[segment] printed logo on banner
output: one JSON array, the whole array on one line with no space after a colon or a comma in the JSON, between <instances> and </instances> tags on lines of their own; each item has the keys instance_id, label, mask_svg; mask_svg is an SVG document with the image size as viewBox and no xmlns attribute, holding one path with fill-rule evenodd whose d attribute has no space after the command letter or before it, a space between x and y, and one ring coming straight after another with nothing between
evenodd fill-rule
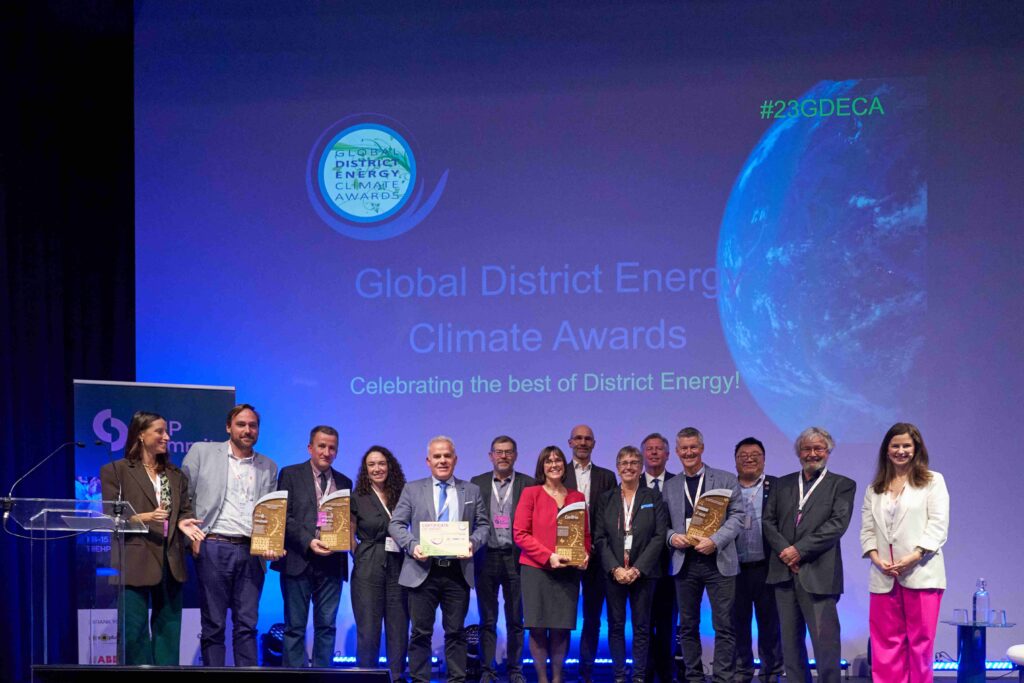
<instances>
[{"instance_id":1,"label":"printed logo on banner","mask_svg":"<svg viewBox=\"0 0 1024 683\"><path fill-rule=\"evenodd\" d=\"M314 210L334 230L349 237L362 240L384 240L404 233L416 226L430 214L445 189L448 171L442 173L433 191L424 199L425 182L422 176L411 134L396 120L377 114L360 114L347 117L333 124L321 133L310 152L307 167L307 190Z\"/></svg>"},{"instance_id":2,"label":"printed logo on banner","mask_svg":"<svg viewBox=\"0 0 1024 683\"><path fill-rule=\"evenodd\" d=\"M117 418L113 417L111 409L105 409L98 412L93 419L92 426L94 432L97 438L106 443L110 444L111 451L117 451L123 449L126 442L128 429L126 424ZM108 421L111 428L116 431L116 436L109 431L105 426Z\"/></svg>"}]
</instances>

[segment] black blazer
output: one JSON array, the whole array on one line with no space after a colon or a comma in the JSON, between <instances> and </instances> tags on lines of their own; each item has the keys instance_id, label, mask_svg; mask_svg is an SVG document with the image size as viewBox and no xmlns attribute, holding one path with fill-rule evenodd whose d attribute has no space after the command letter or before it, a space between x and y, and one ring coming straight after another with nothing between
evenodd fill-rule
<instances>
[{"instance_id":1,"label":"black blazer","mask_svg":"<svg viewBox=\"0 0 1024 683\"><path fill-rule=\"evenodd\" d=\"M493 527L493 519L491 513L491 503L493 499L493 490L492 486L494 474L493 470L474 476L470 481L480 489L480 494L487 516ZM510 523L514 526L515 511L520 499L522 491L525 487L537 485L536 479L521 472L515 470L511 496ZM512 541L515 549L517 563L522 550ZM477 556L475 567L482 567L481 556ZM480 550L486 553L486 546ZM510 536L512 532L512 526L510 526Z\"/></svg>"},{"instance_id":2,"label":"black blazer","mask_svg":"<svg viewBox=\"0 0 1024 683\"><path fill-rule=\"evenodd\" d=\"M304 572L310 564L314 564L318 569L343 581L348 579L348 553L336 552L326 557L318 556L308 548L316 532L317 512L316 484L313 478L310 462L306 461L282 468L279 474L277 491L289 491L285 540L286 556L270 564L272 568L288 576L295 576ZM351 479L332 468L331 472L335 490L353 489Z\"/></svg>"},{"instance_id":3,"label":"black blazer","mask_svg":"<svg viewBox=\"0 0 1024 683\"><path fill-rule=\"evenodd\" d=\"M837 595L843 593L843 570L840 540L849 525L853 509L856 483L851 479L830 471L805 504L801 523L796 525L799 492L798 479L803 473L798 472L779 478L772 486L763 512L762 531L770 549L767 584L784 583L794 578L809 593ZM777 555L790 545L794 545L801 555L799 573L793 574Z\"/></svg>"},{"instance_id":4,"label":"black blazer","mask_svg":"<svg viewBox=\"0 0 1024 683\"><path fill-rule=\"evenodd\" d=\"M590 497L591 519L593 520L596 514L596 510L599 505L603 494L607 491L617 487L616 475L610 470L596 465L592 463L592 468L590 474ZM564 484L566 488L578 490L573 459L569 458Z\"/></svg>"},{"instance_id":5,"label":"black blazer","mask_svg":"<svg viewBox=\"0 0 1024 683\"><path fill-rule=\"evenodd\" d=\"M668 526L668 513L660 494L648 488L640 487L636 492L633 506L631 564L640 570L642 578L656 578L662 576L661 550L666 547L665 539ZM601 501L594 516L594 543L604 571L608 573L624 565L623 507L620 486L602 493Z\"/></svg>"},{"instance_id":6,"label":"black blazer","mask_svg":"<svg viewBox=\"0 0 1024 683\"><path fill-rule=\"evenodd\" d=\"M385 545L390 517L376 494L372 490L364 494L352 493L351 510L355 527L354 531L357 542L353 555L355 567L353 571L361 576L366 572L385 571L387 564L387 553ZM404 554L397 553L400 559Z\"/></svg>"}]
</instances>

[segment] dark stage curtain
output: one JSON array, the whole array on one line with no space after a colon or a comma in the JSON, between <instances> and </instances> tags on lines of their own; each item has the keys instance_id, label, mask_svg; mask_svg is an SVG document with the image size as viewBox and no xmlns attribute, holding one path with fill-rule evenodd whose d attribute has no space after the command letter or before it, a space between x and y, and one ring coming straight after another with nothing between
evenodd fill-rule
<instances>
[{"instance_id":1,"label":"dark stage curtain","mask_svg":"<svg viewBox=\"0 0 1024 683\"><path fill-rule=\"evenodd\" d=\"M0 157L0 320L0 487L4 496L12 483L50 450L72 437L72 378L134 380L134 233L132 7L130 1L20 1L0 3L0 44L4 53L3 107L6 121ZM28 542L0 534L0 680L29 680ZM15 496L74 498L73 453L67 448L18 487ZM78 661L72 604L53 605L61 662ZM71 544L56 544L67 560L59 566L72 566ZM70 570L66 579L69 596L72 578Z\"/></svg>"}]
</instances>

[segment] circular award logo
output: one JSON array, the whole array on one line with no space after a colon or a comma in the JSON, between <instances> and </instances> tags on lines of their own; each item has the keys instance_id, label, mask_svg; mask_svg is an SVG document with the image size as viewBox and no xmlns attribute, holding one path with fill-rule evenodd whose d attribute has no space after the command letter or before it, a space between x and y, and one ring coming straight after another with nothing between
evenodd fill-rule
<instances>
[{"instance_id":1,"label":"circular award logo","mask_svg":"<svg viewBox=\"0 0 1024 683\"><path fill-rule=\"evenodd\" d=\"M390 239L413 228L428 216L442 196L449 171L443 171L433 190L427 194L424 180L419 174L412 135L401 123L385 115L365 113L347 116L326 129L315 142L307 160L307 190L314 211L334 230L349 237L362 240Z\"/></svg>"},{"instance_id":2,"label":"circular award logo","mask_svg":"<svg viewBox=\"0 0 1024 683\"><path fill-rule=\"evenodd\" d=\"M413 189L416 173L415 158L409 145L404 138L391 128L380 124L364 123L351 126L334 136L324 150L319 163L321 191L330 208L345 219L358 223L369 223L384 220L400 210L407 201Z\"/></svg>"}]
</instances>

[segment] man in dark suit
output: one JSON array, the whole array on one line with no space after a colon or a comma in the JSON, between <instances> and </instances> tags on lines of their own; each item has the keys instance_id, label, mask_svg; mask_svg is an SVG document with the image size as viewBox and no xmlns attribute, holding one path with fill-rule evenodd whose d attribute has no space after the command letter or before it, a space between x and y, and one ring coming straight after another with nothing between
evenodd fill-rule
<instances>
[{"instance_id":1,"label":"man in dark suit","mask_svg":"<svg viewBox=\"0 0 1024 683\"><path fill-rule=\"evenodd\" d=\"M770 493L763 518L763 531L771 550L767 581L774 586L780 619L786 675L788 683L810 683L811 678L804 635L809 631L814 650L819 683L840 683L840 626L836 604L844 588L840 540L850 523L856 486L853 480L829 471L826 464L835 445L831 435L820 427L809 427L796 439L795 448L802 467L802 471L780 478Z\"/></svg>"},{"instance_id":2,"label":"man in dark suit","mask_svg":"<svg viewBox=\"0 0 1024 683\"><path fill-rule=\"evenodd\" d=\"M411 632L408 657L411 678L416 683L430 683L431 642L437 609L441 609L448 683L464 683L466 676L466 644L464 624L469 605L470 590L474 583L473 554L486 544L490 528L485 506L477 485L453 477L457 458L453 441L444 435L430 439L426 461L431 472L431 477L410 482L406 485L392 514L388 533L406 554L398 582L409 589ZM424 552L419 538L421 522L468 522L470 538L465 552L455 557L431 557Z\"/></svg>"},{"instance_id":3,"label":"man in dark suit","mask_svg":"<svg viewBox=\"0 0 1024 683\"><path fill-rule=\"evenodd\" d=\"M758 633L758 651L760 659L760 677L763 683L778 679L783 671L783 663L778 614L773 588L767 584L769 548L762 532L763 509L777 477L764 474L765 462L764 444L752 436L738 442L734 451L738 478L744 511L743 525L736 542L740 569L736 582L736 596L733 615L736 634L736 664L734 676L734 683L751 683L754 673L754 662L751 631L752 616L756 614Z\"/></svg>"},{"instance_id":4,"label":"man in dark suit","mask_svg":"<svg viewBox=\"0 0 1024 683\"><path fill-rule=\"evenodd\" d=\"M286 555L272 564L272 568L279 571L285 616L282 662L285 667L303 667L308 665L305 641L305 634L311 600L313 607L314 640L312 662L314 667L328 667L332 665L336 633L336 620L343 582L348 579L348 561L346 552L333 552L319 540L319 510L321 501L334 492L353 489L351 479L332 468L332 464L337 455L339 439L337 430L330 426L318 425L312 429L308 446L310 460L281 469L277 490L289 492L285 540Z\"/></svg>"},{"instance_id":5,"label":"man in dark suit","mask_svg":"<svg viewBox=\"0 0 1024 683\"><path fill-rule=\"evenodd\" d=\"M588 425L580 424L572 429L568 443L573 453L572 463L567 472L564 483L568 489L575 489L584 494L587 503L592 529L594 516L597 512L594 508L603 493L617 485L615 474L611 471L593 464L592 453L596 443L593 431ZM605 581L601 563L592 561L581 575L583 610L583 623L580 637L579 678L585 683L591 682L599 635L602 609L605 601Z\"/></svg>"},{"instance_id":6,"label":"man in dark suit","mask_svg":"<svg viewBox=\"0 0 1024 683\"><path fill-rule=\"evenodd\" d=\"M495 667L496 633L499 587L503 594L507 638L506 661L509 683L523 683L522 658L524 632L519 563L520 551L513 541L512 532L515 511L523 488L537 484L533 477L514 471L517 455L517 444L511 436L501 435L492 440L489 455L494 469L472 478L472 483L478 486L491 524L486 547L477 557L474 564L478 610L480 614L480 649L483 672L480 683L491 683L497 679Z\"/></svg>"},{"instance_id":7,"label":"man in dark suit","mask_svg":"<svg viewBox=\"0 0 1024 683\"><path fill-rule=\"evenodd\" d=\"M674 580L669 571L670 550L666 545L662 544L660 561L661 573L655 584L651 614L650 637L650 655L645 675L645 683L651 683L656 679L661 683L671 683L675 680L673 668L677 611ZM669 442L661 433L653 433L644 438L641 444L644 461L644 473L640 480L640 486L651 488L660 494L664 491L664 484L675 475L666 469L669 454Z\"/></svg>"}]
</instances>

